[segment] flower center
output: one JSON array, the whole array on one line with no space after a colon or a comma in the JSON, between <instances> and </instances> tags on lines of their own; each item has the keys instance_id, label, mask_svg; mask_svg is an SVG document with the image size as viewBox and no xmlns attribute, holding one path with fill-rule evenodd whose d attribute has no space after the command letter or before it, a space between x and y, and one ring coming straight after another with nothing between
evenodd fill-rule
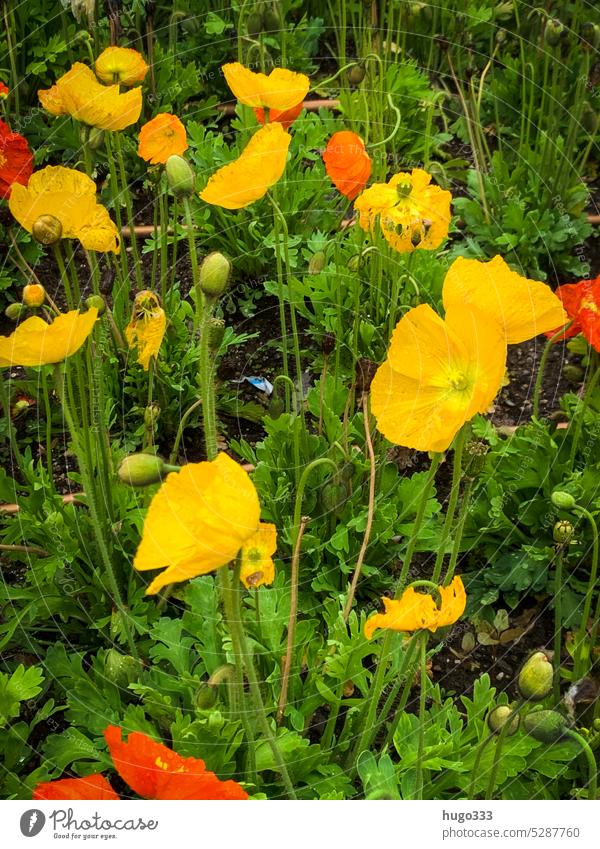
<instances>
[{"instance_id":1,"label":"flower center","mask_svg":"<svg viewBox=\"0 0 600 849\"><path fill-rule=\"evenodd\" d=\"M584 297L581 302L580 310L587 310L596 314L600 311L598 305L592 296ZM1 165L1 159L0 160ZM1 153L0 157L1 158Z\"/></svg>"},{"instance_id":2,"label":"flower center","mask_svg":"<svg viewBox=\"0 0 600 849\"><path fill-rule=\"evenodd\" d=\"M470 388L471 382L466 374L458 369L453 369L449 375L449 383L453 391L461 393L466 391Z\"/></svg>"}]
</instances>

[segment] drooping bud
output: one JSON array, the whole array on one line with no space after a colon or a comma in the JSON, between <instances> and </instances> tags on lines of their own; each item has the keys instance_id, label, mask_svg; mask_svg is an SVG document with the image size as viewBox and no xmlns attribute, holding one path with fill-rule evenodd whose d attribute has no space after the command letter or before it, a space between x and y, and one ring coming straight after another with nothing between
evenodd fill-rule
<instances>
[{"instance_id":1,"label":"drooping bud","mask_svg":"<svg viewBox=\"0 0 600 849\"><path fill-rule=\"evenodd\" d=\"M224 294L227 289L231 272L231 263L221 252L213 252L204 258L201 264L199 274L199 286L204 295L211 300L215 300Z\"/></svg>"},{"instance_id":2,"label":"drooping bud","mask_svg":"<svg viewBox=\"0 0 600 849\"><path fill-rule=\"evenodd\" d=\"M325 253L322 251L318 251L314 254L313 254L309 262L308 269L309 274L314 275L318 274L322 271L325 265L326 259Z\"/></svg>"},{"instance_id":3,"label":"drooping bud","mask_svg":"<svg viewBox=\"0 0 600 849\"><path fill-rule=\"evenodd\" d=\"M466 477L473 479L477 478L483 471L485 464L485 458L489 450L489 444L482 440L470 440L465 447L465 468L464 472Z\"/></svg>"},{"instance_id":4,"label":"drooping bud","mask_svg":"<svg viewBox=\"0 0 600 849\"><path fill-rule=\"evenodd\" d=\"M165 167L168 185L171 192L175 198L189 197L194 194L195 186L195 175L189 163L182 157L178 155L172 155L167 159Z\"/></svg>"},{"instance_id":5,"label":"drooping bud","mask_svg":"<svg viewBox=\"0 0 600 849\"><path fill-rule=\"evenodd\" d=\"M545 653L541 651L537 651L529 657L522 667L518 677L518 688L523 698L533 701L541 701L551 692L553 681L553 667Z\"/></svg>"},{"instance_id":6,"label":"drooping bud","mask_svg":"<svg viewBox=\"0 0 600 849\"><path fill-rule=\"evenodd\" d=\"M514 715L514 711L509 705L501 705L496 707L488 714L487 723L491 731L498 734L508 722L509 726L506 732L508 736L512 736L518 730L520 722L519 715Z\"/></svg>"},{"instance_id":7,"label":"drooping bud","mask_svg":"<svg viewBox=\"0 0 600 849\"><path fill-rule=\"evenodd\" d=\"M140 664L135 658L129 655L125 655L114 649L109 649L106 655L104 669L106 678L113 683L122 688L127 688L128 685L138 680L141 669Z\"/></svg>"},{"instance_id":8,"label":"drooping bud","mask_svg":"<svg viewBox=\"0 0 600 849\"><path fill-rule=\"evenodd\" d=\"M264 28L265 32L279 32L282 27L282 20L279 12L274 5L266 8L262 16Z\"/></svg>"},{"instance_id":9,"label":"drooping bud","mask_svg":"<svg viewBox=\"0 0 600 849\"><path fill-rule=\"evenodd\" d=\"M562 23L557 19L548 19L544 33L544 37L547 44L553 47L557 46L566 31Z\"/></svg>"},{"instance_id":10,"label":"drooping bud","mask_svg":"<svg viewBox=\"0 0 600 849\"><path fill-rule=\"evenodd\" d=\"M32 234L35 240L42 245L49 246L59 242L62 236L62 224L54 215L44 214L37 218L32 227Z\"/></svg>"},{"instance_id":11,"label":"drooping bud","mask_svg":"<svg viewBox=\"0 0 600 849\"><path fill-rule=\"evenodd\" d=\"M118 470L118 477L122 482L135 487L139 487L148 486L160 482L167 473L171 471L177 471L179 467L171 466L167 464L159 457L151 454L138 453L127 456L121 463Z\"/></svg>"},{"instance_id":12,"label":"drooping bud","mask_svg":"<svg viewBox=\"0 0 600 849\"><path fill-rule=\"evenodd\" d=\"M348 492L345 486L340 482L326 482L321 489L321 502L325 513L330 514L339 515L348 497Z\"/></svg>"},{"instance_id":13,"label":"drooping bud","mask_svg":"<svg viewBox=\"0 0 600 849\"><path fill-rule=\"evenodd\" d=\"M85 303L88 309L96 308L99 316L103 315L106 309L106 303L104 299L99 295L92 295L87 298L86 299Z\"/></svg>"},{"instance_id":14,"label":"drooping bud","mask_svg":"<svg viewBox=\"0 0 600 849\"><path fill-rule=\"evenodd\" d=\"M285 404L283 399L279 396L273 395L270 400L268 408L268 414L271 419L276 420L281 416L285 409Z\"/></svg>"},{"instance_id":15,"label":"drooping bud","mask_svg":"<svg viewBox=\"0 0 600 849\"><path fill-rule=\"evenodd\" d=\"M258 11L254 11L246 18L246 31L249 36L256 39L263 31L263 22L261 13Z\"/></svg>"},{"instance_id":16,"label":"drooping bud","mask_svg":"<svg viewBox=\"0 0 600 849\"><path fill-rule=\"evenodd\" d=\"M595 136L598 128L599 120L596 110L587 102L585 102L583 108L581 120L582 125L587 132L592 136Z\"/></svg>"},{"instance_id":17,"label":"drooping bud","mask_svg":"<svg viewBox=\"0 0 600 849\"><path fill-rule=\"evenodd\" d=\"M559 520L554 524L553 531L553 538L555 542L561 545L566 545L571 541L574 531L573 525L567 520Z\"/></svg>"},{"instance_id":18,"label":"drooping bud","mask_svg":"<svg viewBox=\"0 0 600 849\"><path fill-rule=\"evenodd\" d=\"M209 345L210 351L214 354L218 352L223 341L225 330L225 321L219 318L211 317L208 323Z\"/></svg>"},{"instance_id":19,"label":"drooping bud","mask_svg":"<svg viewBox=\"0 0 600 849\"><path fill-rule=\"evenodd\" d=\"M572 510L576 505L576 500L570 493L563 491L556 491L551 494L551 502L556 508L564 510Z\"/></svg>"},{"instance_id":20,"label":"drooping bud","mask_svg":"<svg viewBox=\"0 0 600 849\"><path fill-rule=\"evenodd\" d=\"M5 312L5 316L11 320L16 321L26 314L27 308L23 303L11 303L6 307Z\"/></svg>"},{"instance_id":21,"label":"drooping bud","mask_svg":"<svg viewBox=\"0 0 600 849\"><path fill-rule=\"evenodd\" d=\"M46 299L46 293L44 287L40 284L28 284L23 288L22 295L23 303L28 307L41 307L44 303Z\"/></svg>"},{"instance_id":22,"label":"drooping bud","mask_svg":"<svg viewBox=\"0 0 600 849\"><path fill-rule=\"evenodd\" d=\"M366 73L366 69L365 65L361 62L353 66L348 73L348 80L350 84L354 86L358 86L364 80Z\"/></svg>"},{"instance_id":23,"label":"drooping bud","mask_svg":"<svg viewBox=\"0 0 600 849\"><path fill-rule=\"evenodd\" d=\"M359 270L361 257L360 254L355 254L350 257L347 263L348 270L355 273Z\"/></svg>"},{"instance_id":24,"label":"drooping bud","mask_svg":"<svg viewBox=\"0 0 600 849\"><path fill-rule=\"evenodd\" d=\"M585 374L582 368L574 364L567 364L563 366L562 373L566 380L574 384L580 384L583 380Z\"/></svg>"},{"instance_id":25,"label":"drooping bud","mask_svg":"<svg viewBox=\"0 0 600 849\"><path fill-rule=\"evenodd\" d=\"M526 732L537 741L550 744L558 741L563 737L564 733L568 726L568 720L561 714L552 710L536 710L528 714L523 721L523 725Z\"/></svg>"}]
</instances>

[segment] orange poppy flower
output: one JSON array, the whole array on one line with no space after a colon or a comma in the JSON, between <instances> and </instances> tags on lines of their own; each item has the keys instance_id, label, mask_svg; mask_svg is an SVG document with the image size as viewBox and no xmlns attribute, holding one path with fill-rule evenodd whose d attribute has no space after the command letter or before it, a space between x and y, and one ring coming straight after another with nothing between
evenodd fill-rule
<instances>
[{"instance_id":1,"label":"orange poppy flower","mask_svg":"<svg viewBox=\"0 0 600 849\"><path fill-rule=\"evenodd\" d=\"M185 128L177 116L167 113L161 113L141 127L139 138L138 155L146 161L152 164L165 164L168 158L173 155L181 155L188 148L186 132Z\"/></svg>"},{"instance_id":2,"label":"orange poppy flower","mask_svg":"<svg viewBox=\"0 0 600 849\"><path fill-rule=\"evenodd\" d=\"M103 774L97 773L82 778L70 779L63 779L47 782L38 783L33 792L32 800L51 800L60 801L83 800L119 800L119 796L115 792Z\"/></svg>"},{"instance_id":3,"label":"orange poppy flower","mask_svg":"<svg viewBox=\"0 0 600 849\"><path fill-rule=\"evenodd\" d=\"M304 105L302 101L289 109L283 110L270 109L267 122L265 119L265 110L261 107L254 108L254 113L259 123L264 125L266 123L280 123L284 130L288 130L300 114Z\"/></svg>"},{"instance_id":4,"label":"orange poppy flower","mask_svg":"<svg viewBox=\"0 0 600 849\"><path fill-rule=\"evenodd\" d=\"M2 100L7 99L7 98L9 94L9 90L5 83L1 81L0 82L0 100Z\"/></svg>"},{"instance_id":5,"label":"orange poppy flower","mask_svg":"<svg viewBox=\"0 0 600 849\"><path fill-rule=\"evenodd\" d=\"M33 156L27 141L22 135L12 132L6 123L0 120L0 198L9 198L11 187L14 183L26 185L33 170Z\"/></svg>"},{"instance_id":6,"label":"orange poppy flower","mask_svg":"<svg viewBox=\"0 0 600 849\"><path fill-rule=\"evenodd\" d=\"M200 759L182 756L140 732L129 732L127 742L123 741L121 729L115 726L109 726L104 733L116 770L134 792L145 799L182 800L246 800L248 795L239 784L232 780L222 781L212 772L206 770L205 763Z\"/></svg>"},{"instance_id":7,"label":"orange poppy flower","mask_svg":"<svg viewBox=\"0 0 600 849\"><path fill-rule=\"evenodd\" d=\"M558 288L555 293L561 301L563 306L572 322L571 326L562 334L562 338L569 338L581 333L596 351L600 352L600 275L593 280L582 281L575 284L566 284ZM549 338L556 334L558 328L545 334Z\"/></svg>"},{"instance_id":8,"label":"orange poppy flower","mask_svg":"<svg viewBox=\"0 0 600 849\"><path fill-rule=\"evenodd\" d=\"M350 200L354 200L365 187L370 176L372 168L371 160L365 149L364 141L352 131L341 131L332 135L323 154L323 158L327 173L339 192L344 195Z\"/></svg>"}]
</instances>

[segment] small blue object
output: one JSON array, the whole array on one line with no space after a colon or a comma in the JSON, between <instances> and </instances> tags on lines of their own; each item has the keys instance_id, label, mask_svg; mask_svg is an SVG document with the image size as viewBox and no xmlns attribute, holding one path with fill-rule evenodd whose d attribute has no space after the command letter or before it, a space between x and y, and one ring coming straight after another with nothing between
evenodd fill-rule
<instances>
[{"instance_id":1,"label":"small blue object","mask_svg":"<svg viewBox=\"0 0 600 849\"><path fill-rule=\"evenodd\" d=\"M256 389L265 393L268 397L273 393L273 385L265 378L254 376L248 376L232 382L240 383L246 381Z\"/></svg>"}]
</instances>

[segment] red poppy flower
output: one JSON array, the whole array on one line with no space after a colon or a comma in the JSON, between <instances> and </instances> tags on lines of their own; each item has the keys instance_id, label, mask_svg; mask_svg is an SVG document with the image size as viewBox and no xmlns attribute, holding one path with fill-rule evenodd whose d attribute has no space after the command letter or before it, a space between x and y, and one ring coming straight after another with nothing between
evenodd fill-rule
<instances>
[{"instance_id":1,"label":"red poppy flower","mask_svg":"<svg viewBox=\"0 0 600 849\"><path fill-rule=\"evenodd\" d=\"M350 200L354 200L365 187L371 173L372 165L370 158L365 149L365 145L361 138L351 131L341 131L332 135L323 154L323 158L327 173L338 190Z\"/></svg>"},{"instance_id":2,"label":"red poppy flower","mask_svg":"<svg viewBox=\"0 0 600 849\"><path fill-rule=\"evenodd\" d=\"M82 800L118 800L119 798L107 780L102 774L98 773L81 778L71 779L63 779L47 782L38 783L33 792L33 800L55 800L59 801Z\"/></svg>"},{"instance_id":3,"label":"red poppy flower","mask_svg":"<svg viewBox=\"0 0 600 849\"><path fill-rule=\"evenodd\" d=\"M0 100L2 100L7 99L7 98L9 94L9 90L5 83L1 81L0 82Z\"/></svg>"},{"instance_id":4,"label":"red poppy flower","mask_svg":"<svg viewBox=\"0 0 600 849\"><path fill-rule=\"evenodd\" d=\"M10 194L10 189L13 183L18 183L26 185L33 170L33 157L27 141L21 134L11 132L8 126L0 119L0 197L7 198Z\"/></svg>"},{"instance_id":5,"label":"red poppy flower","mask_svg":"<svg viewBox=\"0 0 600 849\"><path fill-rule=\"evenodd\" d=\"M572 322L571 326L563 333L562 338L569 338L582 333L588 342L596 351L600 352L600 275L595 279L573 284L568 284L561 286L556 290L556 294L562 302L563 306ZM558 331L554 330L545 334L549 339Z\"/></svg>"},{"instance_id":6,"label":"red poppy flower","mask_svg":"<svg viewBox=\"0 0 600 849\"><path fill-rule=\"evenodd\" d=\"M185 758L140 732L130 732L127 742L123 742L121 729L110 725L104 733L117 772L135 793L147 799L210 800L240 800L249 798L247 794L234 780L222 781L213 773L207 770L202 760L191 757Z\"/></svg>"},{"instance_id":7,"label":"red poppy flower","mask_svg":"<svg viewBox=\"0 0 600 849\"><path fill-rule=\"evenodd\" d=\"M269 123L277 122L281 124L284 130L287 130L299 115L303 107L303 100L294 106L288 109L280 111L275 109L270 109L269 114ZM254 110L255 115L260 124L265 124L265 110L261 107L256 107Z\"/></svg>"}]
</instances>

